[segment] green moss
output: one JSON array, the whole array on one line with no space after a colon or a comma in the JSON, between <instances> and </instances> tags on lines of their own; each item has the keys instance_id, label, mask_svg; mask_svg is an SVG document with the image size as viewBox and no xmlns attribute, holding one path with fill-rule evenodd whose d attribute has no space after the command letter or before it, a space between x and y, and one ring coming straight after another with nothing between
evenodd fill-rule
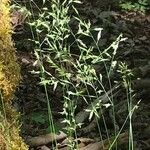
<instances>
[{"instance_id":1,"label":"green moss","mask_svg":"<svg viewBox=\"0 0 150 150\"><path fill-rule=\"evenodd\" d=\"M5 101L11 100L13 96L14 91L19 82L20 78L20 70L19 66L16 61L15 51L11 37L12 30L11 25L11 21L9 11L9 4L8 0L0 0L2 1L0 7L0 76L1 74L0 83L0 88L3 92L3 96ZM2 77L3 75L3 79Z\"/></svg>"},{"instance_id":2,"label":"green moss","mask_svg":"<svg viewBox=\"0 0 150 150\"><path fill-rule=\"evenodd\" d=\"M17 62L17 59L15 53L15 48L14 48L11 36L12 34L11 20L9 11L10 9L9 4L9 0L0 0L0 94L1 92L0 99L0 149L3 150L26 150L28 149L26 145L24 143L22 139L19 135L20 126L18 120L18 114L11 106L11 101L16 88L18 85L21 78L20 73L20 68Z\"/></svg>"}]
</instances>

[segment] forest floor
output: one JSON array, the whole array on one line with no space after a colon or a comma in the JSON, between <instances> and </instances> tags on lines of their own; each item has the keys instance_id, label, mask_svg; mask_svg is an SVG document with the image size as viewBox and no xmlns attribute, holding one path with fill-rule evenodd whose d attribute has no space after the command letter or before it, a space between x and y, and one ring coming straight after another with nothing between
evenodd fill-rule
<instances>
[{"instance_id":1,"label":"forest floor","mask_svg":"<svg viewBox=\"0 0 150 150\"><path fill-rule=\"evenodd\" d=\"M150 111L150 39L150 14L144 14L136 12L114 11L101 11L95 6L91 6L90 4L86 4L83 8L79 8L79 12L82 11L83 18L91 20L93 26L99 26L103 27L104 33L101 40L102 45L104 45L115 39L120 33L123 33L123 37L127 37L128 38L125 42L121 44L118 50L118 60L124 61L128 64L129 68L133 70L134 74L133 86L135 93L135 103L140 101L138 109L135 112L133 118L133 130L134 136L135 146L137 150L150 150ZM47 110L47 105L44 90L39 84L40 78L36 75L31 73L32 70L36 69L36 66L33 66L35 59L33 47L28 41L28 37L30 36L29 30L24 29L21 34L15 34L14 37L17 49L18 60L21 66L22 82L21 82L15 97L14 104L21 113L23 125L22 126L22 134L25 138L42 135L48 133L49 129L48 127ZM60 124L61 116L58 112L62 112L63 105L60 101L61 97L59 91L53 92L49 89L49 95L53 98L51 102L51 106L53 114L55 124L58 131L61 130ZM117 123L122 124L125 119L124 114L126 110L124 110L124 105L126 105L125 96L121 91L117 97L117 107L116 105ZM94 140L97 135L97 129L98 128L94 127L89 129L89 131L79 133L79 136L89 138ZM111 122L109 122L109 114L108 116L108 125L111 133ZM40 147L38 146L33 149L40 149ZM83 107L81 106L78 111Z\"/></svg>"}]
</instances>

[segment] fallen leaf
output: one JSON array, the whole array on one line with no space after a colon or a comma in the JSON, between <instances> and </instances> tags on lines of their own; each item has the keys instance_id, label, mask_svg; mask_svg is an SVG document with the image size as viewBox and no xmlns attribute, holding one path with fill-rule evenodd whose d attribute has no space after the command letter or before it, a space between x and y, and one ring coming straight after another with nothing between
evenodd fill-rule
<instances>
[{"instance_id":1,"label":"fallen leaf","mask_svg":"<svg viewBox=\"0 0 150 150\"><path fill-rule=\"evenodd\" d=\"M41 148L40 146L40 150L49 150L51 149L46 146L42 146Z\"/></svg>"},{"instance_id":2,"label":"fallen leaf","mask_svg":"<svg viewBox=\"0 0 150 150\"><path fill-rule=\"evenodd\" d=\"M61 130L59 135L58 135L54 133L46 134L47 135L42 135L37 137L33 137L27 140L28 145L32 147L38 147L36 146L46 145L53 142L54 140L58 141L63 139L66 138L67 135L63 132Z\"/></svg>"}]
</instances>

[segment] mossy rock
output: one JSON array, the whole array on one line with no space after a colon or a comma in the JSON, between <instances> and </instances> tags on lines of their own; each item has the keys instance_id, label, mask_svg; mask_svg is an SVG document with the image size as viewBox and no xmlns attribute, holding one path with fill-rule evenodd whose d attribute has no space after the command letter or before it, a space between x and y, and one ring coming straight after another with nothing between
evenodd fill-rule
<instances>
[{"instance_id":1,"label":"mossy rock","mask_svg":"<svg viewBox=\"0 0 150 150\"><path fill-rule=\"evenodd\" d=\"M8 0L1 0L0 7L0 90L2 91L3 95L4 101L8 101L12 99L15 89L19 82L20 78L20 68L16 60L15 50L13 46L12 37L11 39L12 32L11 21L9 11L9 5Z\"/></svg>"},{"instance_id":2,"label":"mossy rock","mask_svg":"<svg viewBox=\"0 0 150 150\"><path fill-rule=\"evenodd\" d=\"M15 49L12 40L11 35L12 37L12 31L10 13L9 14L10 10L9 0L0 0L0 149L3 150L27 150L28 148L23 141L23 140L19 135L20 129L20 125L18 121L18 113L12 108L11 103L12 98L17 86L18 86L19 82L21 78L20 73L20 68L18 62L17 64L17 59L15 53Z\"/></svg>"},{"instance_id":3,"label":"mossy rock","mask_svg":"<svg viewBox=\"0 0 150 150\"><path fill-rule=\"evenodd\" d=\"M13 116L10 120L10 118L6 118L6 116L3 116L1 113L0 116L0 149L3 150L27 150L28 148L23 141L22 136L21 138L19 134L20 130L20 127L18 119L17 121L18 116L15 111L11 108L9 111L10 114L10 110L12 114L11 115L13 114ZM8 113L7 110L6 112Z\"/></svg>"}]
</instances>

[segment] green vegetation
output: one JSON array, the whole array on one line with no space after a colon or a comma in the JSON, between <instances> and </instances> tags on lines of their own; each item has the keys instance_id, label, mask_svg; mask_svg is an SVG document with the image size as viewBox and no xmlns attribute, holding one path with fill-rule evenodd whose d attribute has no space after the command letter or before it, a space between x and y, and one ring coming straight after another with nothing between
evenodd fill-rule
<instances>
[{"instance_id":1,"label":"green vegetation","mask_svg":"<svg viewBox=\"0 0 150 150\"><path fill-rule=\"evenodd\" d=\"M139 30L139 26L147 24L150 20L147 14L149 10L149 0L131 0L95 1L95 3L89 0L51 0L34 1L36 0L13 1L11 8L7 0L0 7L2 14L2 18L0 12L0 72L0 149L9 150L28 149L19 135L20 128L20 124L18 119L19 113L14 110L13 106L21 111L22 129L22 134L25 139L28 146L34 149L59 149L78 150L83 149L90 150L109 149L133 150L141 146L137 146L138 140L142 143L142 140L137 138L139 132L135 133L137 126L144 127L144 123L139 124L135 121L140 116L142 112L138 112L140 97L137 92L139 87L141 96L144 92L141 90L148 80L147 79L141 82L140 78L144 78L148 76L149 68L149 64L142 68L141 64L146 62L145 57L149 55L148 51L149 27L143 28L143 33ZM20 62L21 70L18 64L11 35L15 41L15 45L18 50L18 61ZM22 81L16 93L15 92L21 78L20 70L22 74ZM138 46L143 42L145 42L143 47ZM138 55L141 61L135 59ZM142 54L145 49L146 55ZM28 136L38 136L31 138ZM149 87L148 83L145 87ZM41 136L38 134L46 134Z\"/></svg>"},{"instance_id":2,"label":"green vegetation","mask_svg":"<svg viewBox=\"0 0 150 150\"><path fill-rule=\"evenodd\" d=\"M114 141L110 141L110 149L114 146L123 128L119 129L116 123L115 116L115 106L113 98L114 94L113 87L118 88L122 85L120 81L116 84L110 79L119 63L115 58L120 42L125 40L121 35L109 46L103 50L98 46L103 29L99 27L92 29L90 21L84 21L82 20L78 11L75 7L75 4L80 4L80 1L71 0L62 2L58 0L53 0L51 4L51 8L46 7L46 5L41 9L41 13L39 13L38 17L34 22L30 23L33 33L35 30L34 40L37 46L35 52L36 60L34 64L40 66L40 71L33 71L33 73L39 73L41 80L40 84L44 86L47 102L48 109L49 127L51 127L51 132L55 132L54 123L51 108L51 102L53 98L48 93L48 88L53 86L53 91L57 91L57 88L61 89L63 105L63 112L60 113L65 117L62 123L64 123L66 127L65 129L69 140L68 148L73 150L78 148L78 144L73 141L71 137L77 138L77 130L84 123L80 119L76 121L76 109L81 101L88 105L93 106L89 109L84 110L89 113L89 121L94 117L96 118L100 137L102 134L98 121L101 116L105 127L107 138L108 140L110 137L105 120L105 116L103 116L103 107L109 108L112 112L112 121L114 125L114 134L116 137ZM127 100L128 108L127 119L124 124L126 124L129 118L129 149L134 149L133 143L132 126L132 117L135 107L132 103L132 90L130 78L131 73L124 64L120 64L119 71L123 81L123 83L127 93ZM107 96L106 100L100 99L103 94ZM76 26L72 25L72 21ZM106 82L108 86L104 86ZM108 95L108 87L110 91ZM91 45L88 41L91 41Z\"/></svg>"},{"instance_id":3,"label":"green vegetation","mask_svg":"<svg viewBox=\"0 0 150 150\"><path fill-rule=\"evenodd\" d=\"M149 10L149 5L148 0L140 0L136 1L135 2L133 1L124 1L120 4L121 8L126 10L133 11L138 11L145 12L148 8Z\"/></svg>"}]
</instances>

